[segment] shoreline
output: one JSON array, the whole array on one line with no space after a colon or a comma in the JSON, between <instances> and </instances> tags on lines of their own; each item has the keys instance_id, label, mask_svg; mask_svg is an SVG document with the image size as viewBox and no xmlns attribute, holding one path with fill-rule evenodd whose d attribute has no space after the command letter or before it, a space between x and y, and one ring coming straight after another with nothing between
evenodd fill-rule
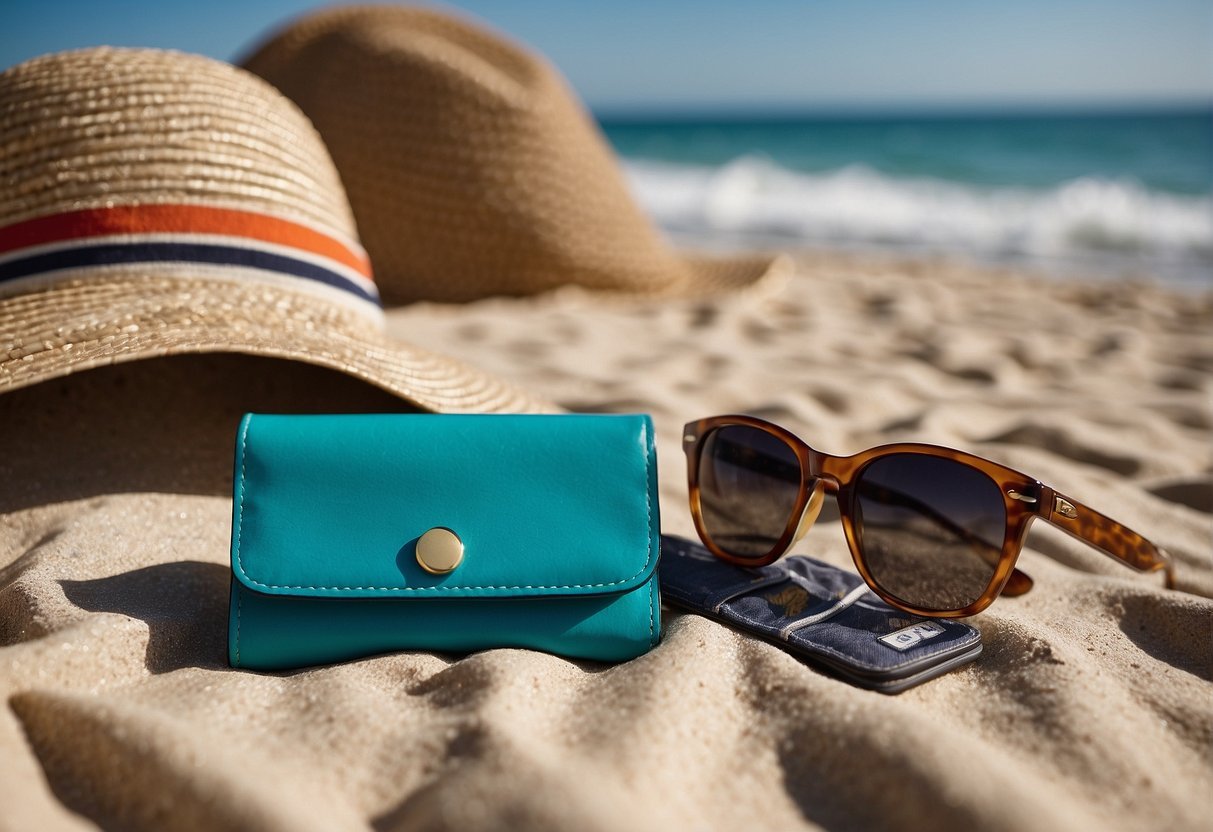
<instances>
[{"instance_id":1,"label":"shoreline","mask_svg":"<svg viewBox=\"0 0 1213 832\"><path fill-rule=\"evenodd\" d=\"M724 255L785 251L795 258L838 258L842 260L871 261L889 263L943 263L955 267L1004 276L1015 274L1055 282L1126 283L1155 286L1191 294L1213 293L1213 270L1185 268L1186 277L1165 276L1146 268L1126 269L1123 263L1106 262L1102 264L1081 258L1066 260L1039 258L1008 257L996 258L971 252L924 247L920 249L898 246L879 247L864 243L851 244L807 242L778 235L684 233L662 229L666 237L678 249Z\"/></svg>"}]
</instances>

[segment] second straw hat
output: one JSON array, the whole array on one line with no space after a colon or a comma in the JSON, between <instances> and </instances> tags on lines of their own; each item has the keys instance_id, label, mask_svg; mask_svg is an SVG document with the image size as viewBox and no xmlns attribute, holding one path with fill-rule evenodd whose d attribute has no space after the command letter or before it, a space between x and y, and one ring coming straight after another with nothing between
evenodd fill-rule
<instances>
[{"instance_id":1,"label":"second straw hat","mask_svg":"<svg viewBox=\"0 0 1213 832\"><path fill-rule=\"evenodd\" d=\"M330 8L303 18L269 40L245 61L245 67L276 85L309 116L325 140L342 179L386 303L418 300L465 301L488 295L536 293L567 284L652 296L726 293L774 282L786 272L786 260L769 256L714 258L684 255L671 249L634 202L604 137L554 69L536 54L468 21L433 10L392 6Z\"/></svg>"}]
</instances>

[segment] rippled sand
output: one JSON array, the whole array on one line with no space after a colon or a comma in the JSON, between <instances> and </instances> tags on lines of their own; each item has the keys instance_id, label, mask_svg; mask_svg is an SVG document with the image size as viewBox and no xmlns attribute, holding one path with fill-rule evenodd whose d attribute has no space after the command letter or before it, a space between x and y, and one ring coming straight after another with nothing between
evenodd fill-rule
<instances>
[{"instance_id":1,"label":"rippled sand","mask_svg":"<svg viewBox=\"0 0 1213 832\"><path fill-rule=\"evenodd\" d=\"M804 255L791 282L774 295L655 305L568 292L534 300L489 300L463 307L413 306L388 313L392 334L471 361L575 410L652 412L658 428L664 531L690 535L679 428L694 417L743 410L780 421L823 450L845 454L883 441L920 440L964 447L1029 472L1139 531L1175 555L1180 592L1170 592L1058 532L1037 526L1019 563L1037 587L974 618L986 645L978 662L894 698L868 692L824 676L773 647L696 616L666 613L664 642L649 655L617 667L575 662L515 649L468 656L401 654L278 676L229 671L225 661L231 438L241 410L379 410L399 407L383 394L323 371L265 360L199 356L104 369L0 398L0 671L0 827L51 829L93 824L131 828L419 829L946 828L1207 829L1213 770L1213 294L1179 294L1147 285L1053 282L951 264ZM850 562L835 512L827 510L797 550L845 566Z\"/></svg>"}]
</instances>

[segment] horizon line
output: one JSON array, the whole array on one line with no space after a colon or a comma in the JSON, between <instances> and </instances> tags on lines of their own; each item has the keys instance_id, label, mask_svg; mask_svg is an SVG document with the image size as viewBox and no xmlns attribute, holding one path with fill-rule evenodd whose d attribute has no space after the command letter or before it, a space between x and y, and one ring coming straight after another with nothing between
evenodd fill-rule
<instances>
[{"instance_id":1,"label":"horizon line","mask_svg":"<svg viewBox=\"0 0 1213 832\"><path fill-rule=\"evenodd\" d=\"M877 119L893 117L931 118L984 117L988 118L1047 117L1101 117L1156 115L1213 115L1213 97L1140 100L1134 99L1111 101L1034 102L1030 101L982 102L973 101L942 103L870 102L851 104L827 103L775 103L763 105L726 103L714 104L648 104L592 106L586 107L597 121L617 123L655 121L730 121L788 119Z\"/></svg>"}]
</instances>

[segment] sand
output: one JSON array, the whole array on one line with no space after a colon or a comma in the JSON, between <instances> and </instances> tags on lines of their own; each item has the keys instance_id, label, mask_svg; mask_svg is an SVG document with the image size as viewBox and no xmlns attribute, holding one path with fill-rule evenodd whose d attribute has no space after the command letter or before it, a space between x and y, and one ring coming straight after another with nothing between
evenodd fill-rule
<instances>
[{"instance_id":1,"label":"sand","mask_svg":"<svg viewBox=\"0 0 1213 832\"><path fill-rule=\"evenodd\" d=\"M693 418L739 410L778 420L824 451L845 454L882 441L923 440L966 448L1027 471L1141 532L1174 554L1180 591L1173 591L1040 524L1019 562L1037 586L972 618L986 645L978 662L895 697L863 691L821 674L773 647L696 616L666 612L663 643L647 656L614 667L514 649L465 656L404 653L281 675L230 671L225 662L231 439L241 410L398 410L387 395L327 372L265 359L188 357L110 368L0 396L0 780L2 828L497 829L1209 829L1213 807L1213 293L1176 292L1143 283L1058 282L952 263L816 255L801 256L796 275L778 295L664 302L608 301L571 290L532 300L486 300L463 307L411 306L388 313L392 334L468 360L577 411L652 412L658 429L663 530L690 535L679 428ZM828 509L796 550L846 567L850 562L836 512Z\"/></svg>"}]
</instances>

